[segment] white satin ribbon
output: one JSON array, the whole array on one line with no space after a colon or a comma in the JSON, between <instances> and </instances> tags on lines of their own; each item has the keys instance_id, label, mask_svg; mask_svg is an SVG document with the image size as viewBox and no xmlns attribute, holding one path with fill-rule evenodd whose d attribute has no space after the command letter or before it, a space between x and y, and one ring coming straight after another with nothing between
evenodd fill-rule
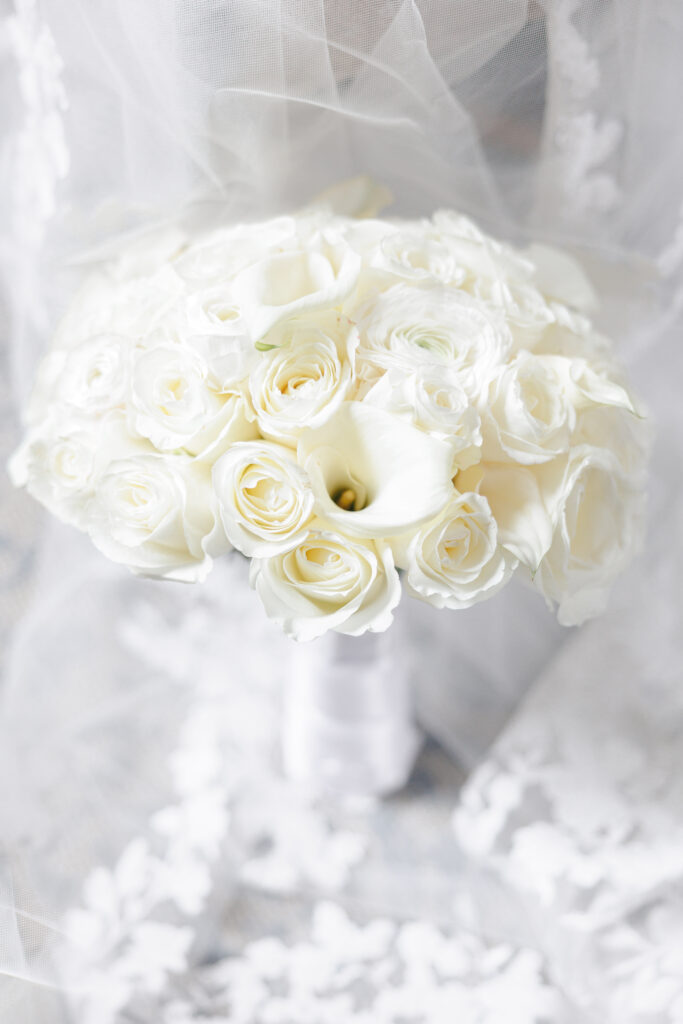
<instances>
[{"instance_id":1,"label":"white satin ribbon","mask_svg":"<svg viewBox=\"0 0 683 1024\"><path fill-rule=\"evenodd\" d=\"M283 768L289 777L314 792L372 796L386 795L401 788L408 778L421 743L421 736L414 723L410 660L397 647L392 631L381 634L368 633L356 638L330 633L312 643L298 645L294 654L292 675L285 687L283 717Z\"/></svg>"}]
</instances>

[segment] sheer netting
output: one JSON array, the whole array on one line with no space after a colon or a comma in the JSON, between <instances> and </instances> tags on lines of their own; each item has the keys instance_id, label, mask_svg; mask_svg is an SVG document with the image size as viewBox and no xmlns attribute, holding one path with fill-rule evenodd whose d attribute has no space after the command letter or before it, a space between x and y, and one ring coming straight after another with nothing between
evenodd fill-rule
<instances>
[{"instance_id":1,"label":"sheer netting","mask_svg":"<svg viewBox=\"0 0 683 1024\"><path fill-rule=\"evenodd\" d=\"M449 770L429 746L415 797L389 811L314 805L282 781L273 754L291 646L265 621L239 559L226 558L205 586L189 587L135 580L99 556L77 532L43 518L32 501L3 483L0 493L0 565L3 569L0 722L0 1019L16 1024L229 1021L399 1020L412 1006L415 1020L503 1020L536 1021L673 1022L683 1015L681 972L673 963L683 927L681 851L663 839L681 827L681 697L680 585L683 429L679 393L683 296L683 8L677 0L89 0L6 0L0 18L2 102L0 284L4 371L0 436L6 457L18 439L20 411L59 317L82 276L126 239L178 220L199 225L254 219L300 206L345 178L369 178L394 198L386 213L418 217L449 206L476 218L489 232L525 246L535 240L566 248L581 258L602 300L596 321L615 343L653 417L656 428L645 551L615 592L608 614L580 632L561 630L536 596L520 588L463 614L409 607L399 622L421 657L418 703L422 727L450 754ZM365 979L367 1018L339 1002L355 978ZM421 800L444 771L452 772L451 804ZM271 901L294 893L287 940ZM429 981L417 948L429 948L442 966ZM624 857L599 861L606 833ZM658 768L638 784L638 767L656 754ZM259 926L249 935L245 891ZM301 983L327 964L318 988ZM337 893L346 910L316 900ZM596 706L601 728L584 733ZM603 803L589 801L596 777ZM457 788L476 765L461 800Z\"/></svg>"}]
</instances>

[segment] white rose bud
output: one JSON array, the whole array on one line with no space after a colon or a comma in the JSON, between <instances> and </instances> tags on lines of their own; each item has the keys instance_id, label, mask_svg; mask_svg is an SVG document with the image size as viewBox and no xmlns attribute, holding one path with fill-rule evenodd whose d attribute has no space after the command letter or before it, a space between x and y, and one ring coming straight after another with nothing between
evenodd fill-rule
<instances>
[{"instance_id":1,"label":"white rose bud","mask_svg":"<svg viewBox=\"0 0 683 1024\"><path fill-rule=\"evenodd\" d=\"M193 582L205 579L212 565L211 555L230 549L215 518L215 503L208 469L185 457L147 453L113 461L101 476L87 510L87 529L96 547L112 560L125 565L137 574Z\"/></svg>"},{"instance_id":2,"label":"white rose bud","mask_svg":"<svg viewBox=\"0 0 683 1024\"><path fill-rule=\"evenodd\" d=\"M392 612L399 602L401 594L400 582L394 566L390 548L382 542L365 541L315 528L291 550L271 558L252 559L250 581L257 591L268 615L282 627L287 635L302 641L314 639L330 629L353 636L359 635L368 630L381 631L388 628L392 620Z\"/></svg>"},{"instance_id":3,"label":"white rose bud","mask_svg":"<svg viewBox=\"0 0 683 1024\"><path fill-rule=\"evenodd\" d=\"M333 312L313 318L287 321L283 327L268 334L265 341L274 345L273 349L264 353L250 376L249 389L258 424L263 435L294 447L303 426L314 429L329 419L347 397L352 386L357 335L347 319Z\"/></svg>"},{"instance_id":4,"label":"white rose bud","mask_svg":"<svg viewBox=\"0 0 683 1024\"><path fill-rule=\"evenodd\" d=\"M256 425L249 419L246 401L241 392L222 393L212 381L206 363L193 349L175 345L160 345L138 354L133 370L130 418L132 427L161 451L174 451L181 449L205 461L214 461L231 443L257 437Z\"/></svg>"},{"instance_id":5,"label":"white rose bud","mask_svg":"<svg viewBox=\"0 0 683 1024\"><path fill-rule=\"evenodd\" d=\"M218 460L213 469L213 479L221 520L228 538L235 547L247 556L267 556L286 550L300 541L306 534L313 510L314 498L307 475L299 466L291 449L271 442L236 443Z\"/></svg>"},{"instance_id":6,"label":"white rose bud","mask_svg":"<svg viewBox=\"0 0 683 1024\"><path fill-rule=\"evenodd\" d=\"M409 589L414 595L439 608L463 609L491 596L508 581L517 562L502 549L498 542L497 526L486 499L474 493L458 494L436 519L420 529L408 547L407 562L407 581Z\"/></svg>"},{"instance_id":7,"label":"white rose bud","mask_svg":"<svg viewBox=\"0 0 683 1024\"><path fill-rule=\"evenodd\" d=\"M558 621L564 625L577 625L604 610L612 582L630 560L637 549L641 536L643 495L637 479L625 474L616 455L612 452L585 446L572 453L562 485L561 510L549 549L541 563L534 582L549 603L558 603Z\"/></svg>"}]
</instances>

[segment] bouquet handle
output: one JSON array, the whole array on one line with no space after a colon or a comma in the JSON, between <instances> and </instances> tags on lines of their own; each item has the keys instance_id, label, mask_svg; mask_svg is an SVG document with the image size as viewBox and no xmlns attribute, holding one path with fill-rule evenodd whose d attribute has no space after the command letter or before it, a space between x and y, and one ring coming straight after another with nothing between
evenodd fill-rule
<instances>
[{"instance_id":1,"label":"bouquet handle","mask_svg":"<svg viewBox=\"0 0 683 1024\"><path fill-rule=\"evenodd\" d=\"M284 691L282 747L284 772L289 778L317 794L384 796L401 789L408 779L421 744L421 735L415 724L412 688L412 668L409 653L397 644L394 629L383 633L367 633L357 638L331 632L310 643L296 645L291 674Z\"/></svg>"}]
</instances>

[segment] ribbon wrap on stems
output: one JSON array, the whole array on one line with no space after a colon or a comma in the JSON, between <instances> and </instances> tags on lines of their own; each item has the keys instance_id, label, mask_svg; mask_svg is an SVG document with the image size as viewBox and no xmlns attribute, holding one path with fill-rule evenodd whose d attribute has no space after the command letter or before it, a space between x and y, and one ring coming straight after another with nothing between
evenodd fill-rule
<instances>
[{"instance_id":1,"label":"ribbon wrap on stems","mask_svg":"<svg viewBox=\"0 0 683 1024\"><path fill-rule=\"evenodd\" d=\"M407 780L420 745L420 734L414 722L412 683L412 661L392 630L384 633L366 633L359 638L331 632L311 643L297 646L292 665L292 673L284 692L283 737L283 767L288 776L313 791L370 796L387 794L401 788Z\"/></svg>"}]
</instances>

